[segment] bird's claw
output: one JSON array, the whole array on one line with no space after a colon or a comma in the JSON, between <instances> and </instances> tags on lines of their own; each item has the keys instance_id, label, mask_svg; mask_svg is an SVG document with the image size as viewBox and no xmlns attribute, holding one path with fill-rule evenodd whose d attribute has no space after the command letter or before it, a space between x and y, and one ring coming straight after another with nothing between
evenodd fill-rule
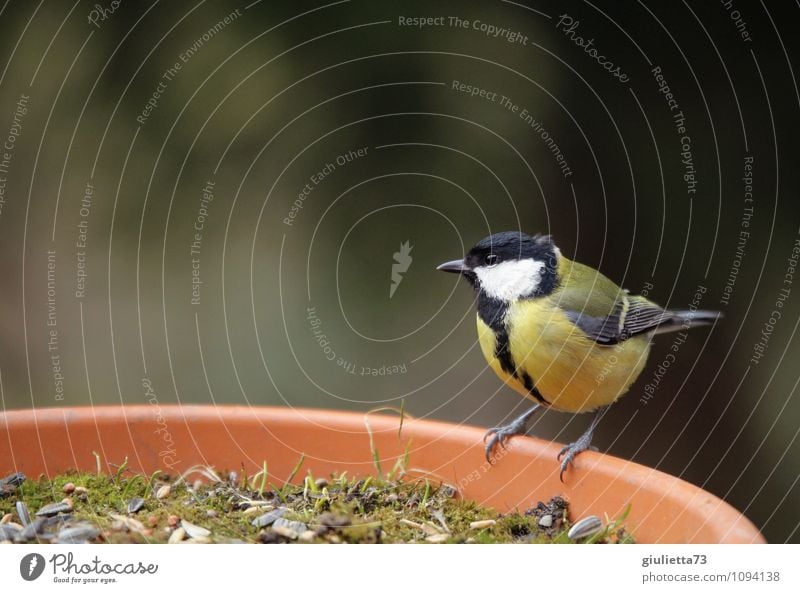
<instances>
[{"instance_id":1,"label":"bird's claw","mask_svg":"<svg viewBox=\"0 0 800 593\"><path fill-rule=\"evenodd\" d=\"M504 449L507 447L506 443L509 438L516 435L521 435L526 433L529 420L541 406L536 405L518 417L508 424L491 428L485 433L483 441L486 443L485 450L485 456L488 463L493 463L492 458L492 454L494 450L498 445ZM487 444L486 442L490 436L491 438Z\"/></svg>"},{"instance_id":2,"label":"bird's claw","mask_svg":"<svg viewBox=\"0 0 800 593\"><path fill-rule=\"evenodd\" d=\"M559 477L561 482L564 483L563 476L570 465L574 466L574 458L580 453L587 450L598 451L597 447L591 445L582 439L579 440L566 446L561 449L556 459L561 462L560 467L560 473Z\"/></svg>"},{"instance_id":3,"label":"bird's claw","mask_svg":"<svg viewBox=\"0 0 800 593\"><path fill-rule=\"evenodd\" d=\"M488 430L484 436L484 444L491 435L491 438L485 447L485 455L487 462L492 463L492 454L495 448L498 446L504 449L506 448L506 441L512 436L519 434L517 427L510 425L504 426L494 427Z\"/></svg>"}]
</instances>

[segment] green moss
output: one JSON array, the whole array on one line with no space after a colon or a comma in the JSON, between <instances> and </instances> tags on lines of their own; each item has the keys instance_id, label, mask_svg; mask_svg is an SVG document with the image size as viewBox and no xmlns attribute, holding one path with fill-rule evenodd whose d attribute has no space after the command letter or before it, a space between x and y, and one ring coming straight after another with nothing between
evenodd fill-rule
<instances>
[{"instance_id":1,"label":"green moss","mask_svg":"<svg viewBox=\"0 0 800 593\"><path fill-rule=\"evenodd\" d=\"M405 481L374 477L356 480L343 476L333 476L326 480L316 480L309 473L301 485L275 487L267 482L266 466L252 478L217 479L213 472L205 471L206 480L199 482L163 475L145 476L128 473L124 463L114 476L71 472L48 479L28 480L0 500L0 515L10 514L6 521L20 522L15 509L16 500L25 501L32 515L43 506L70 497L74 510L45 527L39 539L50 540L63 527L86 521L102 531L97 541L120 543L142 542L165 543L176 529L176 518L209 529L211 542L312 542L389 543L409 542L494 543L564 543L570 541L566 534L569 527L567 504L559 498L539 504L526 512L501 515L495 511L458 498L453 488L425 480ZM618 520L610 523L602 533L587 539L593 542L633 542ZM256 528L252 520L274 508L284 513L277 526ZM144 506L135 514L127 514L128 503L134 496L144 499ZM167 484L170 488L169 494L160 499L155 496ZM78 489L65 495L65 487L70 482ZM542 527L540 521L545 514L551 515ZM470 525L485 520L482 528ZM300 526L283 520L301 522Z\"/></svg>"}]
</instances>

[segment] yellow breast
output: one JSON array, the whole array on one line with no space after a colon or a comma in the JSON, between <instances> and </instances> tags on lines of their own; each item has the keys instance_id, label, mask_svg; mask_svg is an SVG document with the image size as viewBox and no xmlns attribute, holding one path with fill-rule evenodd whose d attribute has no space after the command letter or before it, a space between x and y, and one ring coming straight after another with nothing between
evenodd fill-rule
<instances>
[{"instance_id":1,"label":"yellow breast","mask_svg":"<svg viewBox=\"0 0 800 593\"><path fill-rule=\"evenodd\" d=\"M569 320L563 311L546 299L529 299L510 304L506 318L511 356L520 375L527 373L541 394L553 409L573 413L590 411L612 403L627 391L643 369L649 350L649 337L638 336L612 346L601 346L589 338ZM494 331L478 317L479 339L484 356L497 375L524 396L535 400L520 380L505 372L495 354L497 340Z\"/></svg>"}]
</instances>

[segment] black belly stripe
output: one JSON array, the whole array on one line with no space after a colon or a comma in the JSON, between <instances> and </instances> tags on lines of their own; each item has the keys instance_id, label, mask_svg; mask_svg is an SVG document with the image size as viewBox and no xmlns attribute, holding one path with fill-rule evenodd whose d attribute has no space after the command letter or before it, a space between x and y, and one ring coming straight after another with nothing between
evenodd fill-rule
<instances>
[{"instance_id":1,"label":"black belly stripe","mask_svg":"<svg viewBox=\"0 0 800 593\"><path fill-rule=\"evenodd\" d=\"M483 303L479 303L479 313L483 321L493 329L495 336L495 355L502 369L522 383L527 391L542 405L550 405L539 391L530 375L526 372L520 373L511 353L509 336L504 321L507 306L501 302L490 299L486 299Z\"/></svg>"},{"instance_id":2,"label":"black belly stripe","mask_svg":"<svg viewBox=\"0 0 800 593\"><path fill-rule=\"evenodd\" d=\"M527 372L522 372L522 380L523 384L530 394L541 404L546 406L550 404L543 396L535 385L533 380Z\"/></svg>"},{"instance_id":3,"label":"black belly stripe","mask_svg":"<svg viewBox=\"0 0 800 593\"><path fill-rule=\"evenodd\" d=\"M514 359L511 353L511 345L508 338L508 332L504 326L501 330L496 330L494 335L495 341L494 354L500 364L500 368L523 384L530 394L541 404L546 406L550 404L544 397L537 387L530 375L524 371L520 372Z\"/></svg>"},{"instance_id":4,"label":"black belly stripe","mask_svg":"<svg viewBox=\"0 0 800 593\"><path fill-rule=\"evenodd\" d=\"M494 354L504 371L512 376L517 377L516 366L512 358L510 350L509 338L505 324L505 316L509 306L504 302L488 296L481 291L478 296L478 314L481 320L492 329L495 335L495 350Z\"/></svg>"},{"instance_id":5,"label":"black belly stripe","mask_svg":"<svg viewBox=\"0 0 800 593\"><path fill-rule=\"evenodd\" d=\"M518 378L516 365L512 357L510 349L509 337L505 328L495 332L495 355L504 371Z\"/></svg>"}]
</instances>

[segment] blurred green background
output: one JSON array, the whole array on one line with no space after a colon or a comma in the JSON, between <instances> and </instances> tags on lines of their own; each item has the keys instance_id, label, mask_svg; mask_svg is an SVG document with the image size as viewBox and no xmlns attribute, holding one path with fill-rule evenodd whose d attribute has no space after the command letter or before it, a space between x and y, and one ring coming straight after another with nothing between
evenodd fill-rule
<instances>
[{"instance_id":1,"label":"blurred green background","mask_svg":"<svg viewBox=\"0 0 800 593\"><path fill-rule=\"evenodd\" d=\"M491 232L513 229L552 234L565 255L595 266L616 281L665 305L685 309L700 289L702 307L723 310L727 318L712 331L697 330L673 352L673 335L659 338L643 377L605 418L594 440L601 450L667 471L709 489L749 515L771 541L800 541L797 343L800 285L791 278L799 233L797 38L791 33L799 10L750 2L689 4L586 2L253 2L10 2L0 10L0 158L0 275L0 363L3 408L149 402L142 380L151 380L158 402L309 406L361 410L403 402L411 414L489 427L507 421L528 405L491 374L477 348L472 293L463 282L433 270ZM589 418L546 413L531 432L567 443L583 431ZM411 262L390 297L395 255L408 242ZM678 107L672 107L653 71L659 69Z\"/></svg>"}]
</instances>

